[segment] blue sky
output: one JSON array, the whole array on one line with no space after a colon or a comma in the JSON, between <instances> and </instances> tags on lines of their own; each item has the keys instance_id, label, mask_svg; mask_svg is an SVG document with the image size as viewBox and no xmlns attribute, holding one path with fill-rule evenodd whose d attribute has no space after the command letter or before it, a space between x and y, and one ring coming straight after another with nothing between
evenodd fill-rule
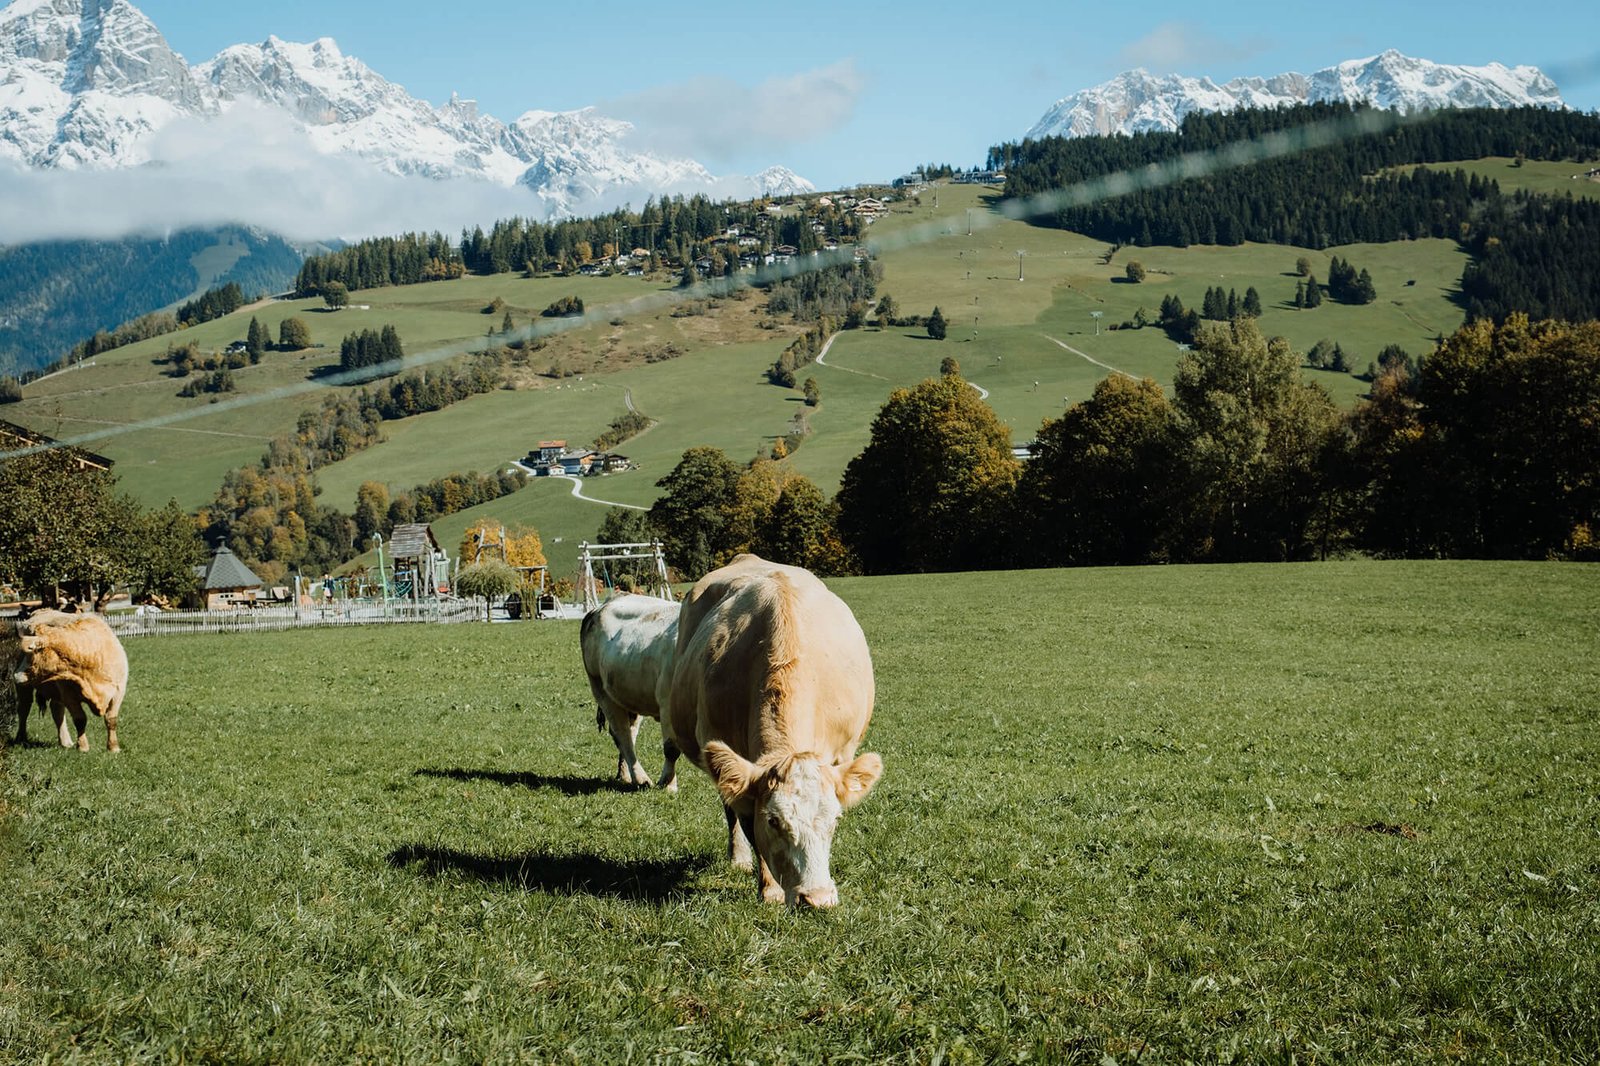
<instances>
[{"instance_id":1,"label":"blue sky","mask_svg":"<svg viewBox=\"0 0 1600 1066\"><path fill-rule=\"evenodd\" d=\"M1333 2L1095 4L1041 0L893 3L810 2L789 6L725 2L545 4L497 0L451 3L386 0L254 0L247 4L134 0L191 64L209 58L225 46L277 37L305 41L326 35L387 78L437 105L455 91L507 122L529 109L564 110L590 105L653 128L663 148L694 156L716 172L751 172L781 162L826 188L891 177L921 162L979 163L990 144L1020 136L1056 99L1133 66L1215 78L1310 70L1392 48L1440 63L1538 65L1554 76L1571 106L1600 110L1600 2L1533 0L1517 3L1340 0Z\"/></svg>"}]
</instances>

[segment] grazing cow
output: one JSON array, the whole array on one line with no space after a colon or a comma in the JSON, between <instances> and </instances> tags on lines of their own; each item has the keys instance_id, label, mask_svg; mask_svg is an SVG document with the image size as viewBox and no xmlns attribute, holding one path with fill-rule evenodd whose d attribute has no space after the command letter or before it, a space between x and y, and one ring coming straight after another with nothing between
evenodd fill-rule
<instances>
[{"instance_id":1,"label":"grazing cow","mask_svg":"<svg viewBox=\"0 0 1600 1066\"><path fill-rule=\"evenodd\" d=\"M762 899L796 906L825 907L837 904L838 893L829 871L832 840L841 813L863 800L882 774L882 760L875 752L855 756L875 704L873 670L864 634L847 606L808 571L743 554L699 581L684 602L680 619L677 652L664 730L678 749L711 775L723 801L730 834L730 857L742 867L745 849L754 844L753 868Z\"/></svg>"},{"instance_id":2,"label":"grazing cow","mask_svg":"<svg viewBox=\"0 0 1600 1066\"><path fill-rule=\"evenodd\" d=\"M80 751L88 751L84 703L107 722L107 750L121 751L116 730L128 678L128 662L121 644L106 622L96 615L42 611L17 624L20 658L14 665L14 679L19 687L18 712L18 741L24 740L28 705L23 703L25 689L34 691L53 713L62 747L74 746L65 720L69 711L78 735L76 745Z\"/></svg>"},{"instance_id":3,"label":"grazing cow","mask_svg":"<svg viewBox=\"0 0 1600 1066\"><path fill-rule=\"evenodd\" d=\"M640 786L651 786L651 778L637 760L635 742L642 717L660 720L672 678L672 665L677 639L680 603L639 595L626 595L614 598L584 617L580 637L582 658L597 706L597 725L611 735L619 753L617 777ZM663 734L664 762L659 787L676 792L675 764L678 754Z\"/></svg>"}]
</instances>

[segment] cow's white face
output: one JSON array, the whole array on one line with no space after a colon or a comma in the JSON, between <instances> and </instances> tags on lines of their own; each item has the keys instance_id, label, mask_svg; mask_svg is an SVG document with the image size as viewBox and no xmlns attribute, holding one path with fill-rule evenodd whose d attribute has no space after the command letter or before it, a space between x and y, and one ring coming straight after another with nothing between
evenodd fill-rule
<instances>
[{"instance_id":1,"label":"cow's white face","mask_svg":"<svg viewBox=\"0 0 1600 1066\"><path fill-rule=\"evenodd\" d=\"M783 891L789 906L830 907L838 903L838 893L830 873L831 843L841 813L864 798L882 774L881 757L869 752L842 769L811 756L793 756L771 763L753 764L715 741L705 749L725 802L739 814L754 816L754 846Z\"/></svg>"},{"instance_id":2,"label":"cow's white face","mask_svg":"<svg viewBox=\"0 0 1600 1066\"><path fill-rule=\"evenodd\" d=\"M787 904L825 907L837 904L837 891L830 875L831 844L843 806L837 797L838 772L814 759L794 759L784 768L787 772L773 774L754 810L755 846L783 890Z\"/></svg>"}]
</instances>

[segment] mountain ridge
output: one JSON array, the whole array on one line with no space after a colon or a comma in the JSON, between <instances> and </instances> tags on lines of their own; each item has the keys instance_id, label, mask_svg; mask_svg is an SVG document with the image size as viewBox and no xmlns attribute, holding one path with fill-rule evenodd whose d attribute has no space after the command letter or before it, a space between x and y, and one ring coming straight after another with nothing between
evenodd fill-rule
<instances>
[{"instance_id":1,"label":"mountain ridge","mask_svg":"<svg viewBox=\"0 0 1600 1066\"><path fill-rule=\"evenodd\" d=\"M1307 75L1291 71L1269 77L1239 77L1219 85L1209 78L1174 74L1156 76L1141 68L1122 72L1106 82L1059 98L1024 135L1028 138L1084 136L1177 130L1186 114L1318 102L1360 103L1402 112L1449 107L1565 106L1554 82L1533 66L1507 67L1496 62L1480 67L1443 64L1411 57L1391 49L1370 57L1345 61Z\"/></svg>"},{"instance_id":2,"label":"mountain ridge","mask_svg":"<svg viewBox=\"0 0 1600 1066\"><path fill-rule=\"evenodd\" d=\"M153 22L128 0L16 0L0 11L0 160L31 168L112 169L151 163L155 135L182 119L211 122L247 104L286 114L320 155L356 155L392 175L449 179L469 178L532 192L548 216L571 215L674 192L712 192L726 196L790 195L814 190L812 184L786 168L772 167L757 176L715 176L699 162L632 150L626 142L634 127L588 108L564 112L530 110L510 124L480 112L474 102L456 95L438 108L412 96L325 37L306 44L270 37L258 44L236 44L193 66L172 50Z\"/></svg>"}]
</instances>

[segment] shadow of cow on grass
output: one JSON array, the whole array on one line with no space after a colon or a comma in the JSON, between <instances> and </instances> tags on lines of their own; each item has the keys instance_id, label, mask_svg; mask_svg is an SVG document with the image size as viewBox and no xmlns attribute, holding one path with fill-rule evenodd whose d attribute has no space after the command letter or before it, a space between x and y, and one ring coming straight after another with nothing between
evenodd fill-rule
<instances>
[{"instance_id":1,"label":"shadow of cow on grass","mask_svg":"<svg viewBox=\"0 0 1600 1066\"><path fill-rule=\"evenodd\" d=\"M653 903L666 902L686 895L690 881L717 860L710 854L668 859L615 860L584 853L556 853L536 850L508 856L491 856L414 843L394 849L385 858L391 866L404 869L419 866L427 877L454 873L487 882L562 895L588 895Z\"/></svg>"},{"instance_id":2,"label":"shadow of cow on grass","mask_svg":"<svg viewBox=\"0 0 1600 1066\"><path fill-rule=\"evenodd\" d=\"M604 792L637 793L636 787L617 779L596 778L567 775L546 775L529 772L454 768L423 768L415 771L416 776L438 777L459 781L485 781L507 786L534 789L549 789L570 797L586 796Z\"/></svg>"}]
</instances>

